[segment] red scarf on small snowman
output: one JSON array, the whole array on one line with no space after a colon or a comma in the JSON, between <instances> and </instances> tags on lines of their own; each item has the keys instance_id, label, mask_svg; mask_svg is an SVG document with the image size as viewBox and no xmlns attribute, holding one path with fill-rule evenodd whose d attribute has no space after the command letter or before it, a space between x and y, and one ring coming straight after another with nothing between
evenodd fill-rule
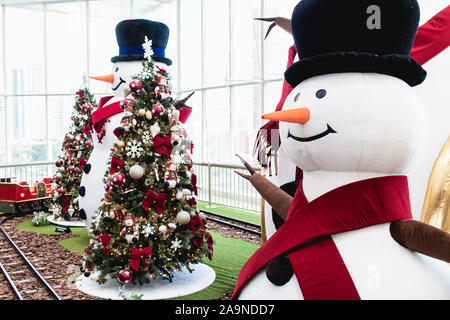
<instances>
[{"instance_id":1,"label":"red scarf on small snowman","mask_svg":"<svg viewBox=\"0 0 450 320\"><path fill-rule=\"evenodd\" d=\"M102 139L106 134L106 129L105 124L110 121L106 118L108 118L116 114L123 112L123 109L121 108L120 101L111 104L106 106L103 106L107 103L114 97L112 96L107 96L100 99L98 107L96 111L92 115L92 123L97 134L98 139L99 143L102 143Z\"/></svg>"}]
</instances>

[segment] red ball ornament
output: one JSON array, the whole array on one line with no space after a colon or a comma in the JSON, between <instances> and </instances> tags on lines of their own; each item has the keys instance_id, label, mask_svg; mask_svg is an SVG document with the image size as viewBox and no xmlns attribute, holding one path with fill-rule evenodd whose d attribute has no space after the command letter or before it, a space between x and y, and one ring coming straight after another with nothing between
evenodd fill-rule
<instances>
[{"instance_id":1,"label":"red ball ornament","mask_svg":"<svg viewBox=\"0 0 450 320\"><path fill-rule=\"evenodd\" d=\"M123 270L122 270L118 273L118 277L119 281L123 283L124 284L130 283L132 280L132 272L130 270L126 269Z\"/></svg>"},{"instance_id":2,"label":"red ball ornament","mask_svg":"<svg viewBox=\"0 0 450 320\"><path fill-rule=\"evenodd\" d=\"M63 195L67 192L65 188L60 188L56 191L60 194Z\"/></svg>"},{"instance_id":3,"label":"red ball ornament","mask_svg":"<svg viewBox=\"0 0 450 320\"><path fill-rule=\"evenodd\" d=\"M76 118L73 116L71 116L71 120L74 120Z\"/></svg>"},{"instance_id":4,"label":"red ball ornament","mask_svg":"<svg viewBox=\"0 0 450 320\"><path fill-rule=\"evenodd\" d=\"M68 170L69 173L74 173L75 171L75 167L73 166L69 166L67 170Z\"/></svg>"},{"instance_id":5,"label":"red ball ornament","mask_svg":"<svg viewBox=\"0 0 450 320\"><path fill-rule=\"evenodd\" d=\"M86 147L91 148L93 146L93 142L91 140L87 140L86 142L85 140L85 145Z\"/></svg>"},{"instance_id":6,"label":"red ball ornament","mask_svg":"<svg viewBox=\"0 0 450 320\"><path fill-rule=\"evenodd\" d=\"M161 104L157 104L153 106L152 109L153 114L157 117L159 117L163 115L165 110L163 106Z\"/></svg>"},{"instance_id":7,"label":"red ball ornament","mask_svg":"<svg viewBox=\"0 0 450 320\"><path fill-rule=\"evenodd\" d=\"M112 179L112 183L116 186L123 186L125 182L125 177L122 173L118 173L114 175Z\"/></svg>"},{"instance_id":8,"label":"red ball ornament","mask_svg":"<svg viewBox=\"0 0 450 320\"><path fill-rule=\"evenodd\" d=\"M56 166L57 167L61 167L63 165L63 161L59 160L58 161L57 160L55 164Z\"/></svg>"},{"instance_id":9,"label":"red ball ornament","mask_svg":"<svg viewBox=\"0 0 450 320\"><path fill-rule=\"evenodd\" d=\"M142 85L141 81L137 80L132 80L134 81L131 81L129 86L132 92L136 92L142 89Z\"/></svg>"}]
</instances>

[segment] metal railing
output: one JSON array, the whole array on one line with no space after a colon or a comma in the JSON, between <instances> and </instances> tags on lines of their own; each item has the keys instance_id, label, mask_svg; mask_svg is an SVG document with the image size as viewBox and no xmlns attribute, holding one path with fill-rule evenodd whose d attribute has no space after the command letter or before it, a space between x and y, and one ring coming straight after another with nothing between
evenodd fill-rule
<instances>
[{"instance_id":1,"label":"metal railing","mask_svg":"<svg viewBox=\"0 0 450 320\"><path fill-rule=\"evenodd\" d=\"M209 163L195 163L194 170L198 178L198 182L199 200L208 202L208 206L212 206L218 204L257 212L261 212L261 197L249 182L236 174L235 171L237 171L248 174L248 172L244 166Z\"/></svg>"},{"instance_id":2,"label":"metal railing","mask_svg":"<svg viewBox=\"0 0 450 320\"><path fill-rule=\"evenodd\" d=\"M246 167L235 165L208 163L195 163L194 170L198 178L197 184L199 193L199 200L207 202L209 207L213 207L216 204L247 210L258 212L261 210L261 198L250 183L236 174L235 171L247 173ZM40 181L44 178L49 177L53 177L56 171L55 162L36 162L34 163L0 165L0 180L4 182L18 182L25 181L30 185Z\"/></svg>"},{"instance_id":3,"label":"metal railing","mask_svg":"<svg viewBox=\"0 0 450 320\"><path fill-rule=\"evenodd\" d=\"M19 182L26 181L31 187L34 183L42 181L45 178L49 177L53 177L56 171L55 162L35 162L34 163L18 164L12 164L0 165L0 182Z\"/></svg>"}]
</instances>

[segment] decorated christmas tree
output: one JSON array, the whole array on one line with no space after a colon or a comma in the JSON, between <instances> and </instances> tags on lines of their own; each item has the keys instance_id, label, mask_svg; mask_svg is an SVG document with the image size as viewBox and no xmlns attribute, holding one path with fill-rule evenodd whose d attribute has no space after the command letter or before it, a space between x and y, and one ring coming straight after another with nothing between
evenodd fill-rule
<instances>
[{"instance_id":1,"label":"decorated christmas tree","mask_svg":"<svg viewBox=\"0 0 450 320\"><path fill-rule=\"evenodd\" d=\"M124 111L120 127L114 132L118 139L112 152L110 169L105 173L106 185L105 196L92 224L91 232L93 235L89 245L85 250L82 271L93 280L102 283L111 278L117 279L123 284L130 282L144 284L161 277L171 281L172 273L179 271L184 265L190 272L192 264L198 263L206 256L212 259L213 251L213 239L206 229L206 218L197 208L197 196L196 177L193 173L191 155L193 146L182 126L184 115L180 110L187 110L183 101L175 101L170 97L171 91L168 74L165 69L160 68L150 59L143 61L143 68L130 84L130 94L121 104Z\"/></svg>"},{"instance_id":2,"label":"decorated christmas tree","mask_svg":"<svg viewBox=\"0 0 450 320\"><path fill-rule=\"evenodd\" d=\"M80 217L79 212L78 199L78 191L82 174L82 169L87 162L91 153L93 144L92 139L92 133L91 114L96 105L93 95L86 89L81 89L76 94L76 98L73 112L71 118L71 124L68 132L65 136L62 146L62 154L56 162L58 169L54 177L56 186L53 201L53 212L55 219L74 220L84 219L87 217Z\"/></svg>"}]
</instances>

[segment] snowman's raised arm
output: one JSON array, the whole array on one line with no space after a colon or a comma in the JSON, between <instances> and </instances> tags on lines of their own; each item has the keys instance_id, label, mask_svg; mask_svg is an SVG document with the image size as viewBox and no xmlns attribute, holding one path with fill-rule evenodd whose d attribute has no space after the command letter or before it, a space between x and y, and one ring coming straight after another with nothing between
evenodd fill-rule
<instances>
[{"instance_id":1,"label":"snowman's raised arm","mask_svg":"<svg viewBox=\"0 0 450 320\"><path fill-rule=\"evenodd\" d=\"M240 172L234 171L239 175L250 182L258 192L270 205L279 215L283 220L286 220L293 198L288 194L279 188L264 177L256 172L243 158L238 155L236 155L243 163L246 168L249 171L250 175L244 174Z\"/></svg>"},{"instance_id":2,"label":"snowman's raised arm","mask_svg":"<svg viewBox=\"0 0 450 320\"><path fill-rule=\"evenodd\" d=\"M286 18L280 17L274 17L272 18L255 18L255 20L257 20L267 22L273 22L269 27L269 28L265 36L265 40L266 39L271 31L275 26L279 26L280 27L287 32L292 35L292 33L291 20Z\"/></svg>"},{"instance_id":3,"label":"snowman's raised arm","mask_svg":"<svg viewBox=\"0 0 450 320\"><path fill-rule=\"evenodd\" d=\"M405 220L391 223L390 232L394 240L403 246L413 251L450 263L450 234L442 230L422 222L411 220Z\"/></svg>"}]
</instances>

